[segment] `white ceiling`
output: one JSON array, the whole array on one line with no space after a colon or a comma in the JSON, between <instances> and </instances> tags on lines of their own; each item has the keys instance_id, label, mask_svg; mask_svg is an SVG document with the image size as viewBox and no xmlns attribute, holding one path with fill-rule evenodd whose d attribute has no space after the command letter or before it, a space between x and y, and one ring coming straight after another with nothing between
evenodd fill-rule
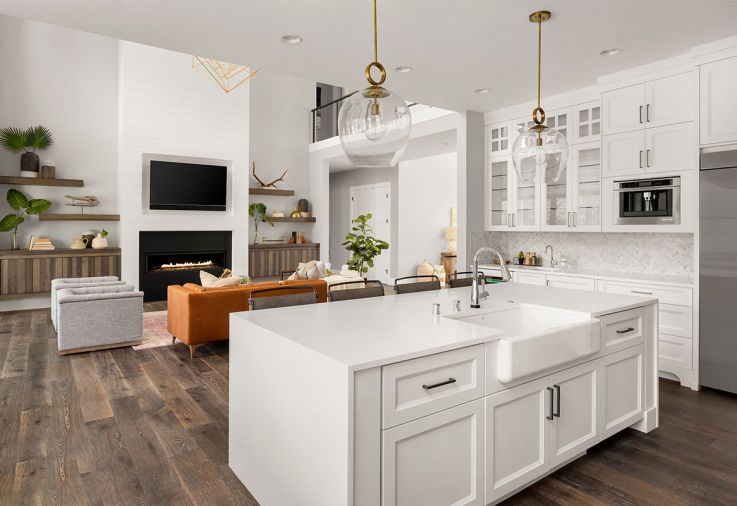
<instances>
[{"instance_id":1,"label":"white ceiling","mask_svg":"<svg viewBox=\"0 0 737 506\"><path fill-rule=\"evenodd\" d=\"M451 109L486 111L531 100L535 91L536 27L526 19L531 11L543 8L553 11L553 18L543 25L543 95L550 95L595 83L597 77L686 52L693 46L737 34L737 2L733 1L420 1L379 0L379 58L390 72L386 85L406 99ZM190 0L0 0L0 13L29 18L114 37L215 58L353 89L366 86L362 70L372 57L371 0L298 1ZM278 38L285 34L300 34L305 42L295 46L283 45ZM599 50L613 47L624 49L615 57L599 57ZM413 73L401 74L390 71L399 64L413 66ZM488 95L473 94L476 88L492 88Z\"/></svg>"}]
</instances>

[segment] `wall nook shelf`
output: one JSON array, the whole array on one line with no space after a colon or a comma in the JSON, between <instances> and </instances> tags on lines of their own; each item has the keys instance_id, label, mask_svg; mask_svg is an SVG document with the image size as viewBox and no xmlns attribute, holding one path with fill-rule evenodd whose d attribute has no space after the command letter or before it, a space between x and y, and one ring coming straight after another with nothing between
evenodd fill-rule
<instances>
[{"instance_id":1,"label":"wall nook shelf","mask_svg":"<svg viewBox=\"0 0 737 506\"><path fill-rule=\"evenodd\" d=\"M0 176L0 184L17 185L49 186L60 187L81 187L85 184L83 180L73 179L57 179L35 178L24 177Z\"/></svg>"},{"instance_id":2,"label":"wall nook shelf","mask_svg":"<svg viewBox=\"0 0 737 506\"><path fill-rule=\"evenodd\" d=\"M316 222L316 217L305 217L295 218L284 216L286 217L270 217L271 222L278 222Z\"/></svg>"},{"instance_id":3,"label":"wall nook shelf","mask_svg":"<svg viewBox=\"0 0 737 506\"><path fill-rule=\"evenodd\" d=\"M116 214L49 214L47 213L39 215L39 220L42 221L120 221L120 216Z\"/></svg>"},{"instance_id":4,"label":"wall nook shelf","mask_svg":"<svg viewBox=\"0 0 737 506\"><path fill-rule=\"evenodd\" d=\"M294 190L271 189L261 188L249 188L249 195L259 195L282 196L292 196L295 194Z\"/></svg>"}]
</instances>

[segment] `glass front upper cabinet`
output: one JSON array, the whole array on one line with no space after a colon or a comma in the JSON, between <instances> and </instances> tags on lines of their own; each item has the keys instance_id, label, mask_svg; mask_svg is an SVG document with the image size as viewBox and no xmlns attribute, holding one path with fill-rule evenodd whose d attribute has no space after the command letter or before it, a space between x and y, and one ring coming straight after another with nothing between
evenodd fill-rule
<instances>
[{"instance_id":1,"label":"glass front upper cabinet","mask_svg":"<svg viewBox=\"0 0 737 506\"><path fill-rule=\"evenodd\" d=\"M585 143L601 140L601 107L599 101L594 101L576 106L573 110L574 123L573 128L573 143Z\"/></svg>"},{"instance_id":2,"label":"glass front upper cabinet","mask_svg":"<svg viewBox=\"0 0 737 506\"><path fill-rule=\"evenodd\" d=\"M575 201L574 213L572 217L574 228L580 231L590 230L597 231L601 229L601 189L602 185L601 176L601 151L599 142L577 145L573 148L573 157L575 176L573 181L576 196Z\"/></svg>"},{"instance_id":3,"label":"glass front upper cabinet","mask_svg":"<svg viewBox=\"0 0 737 506\"><path fill-rule=\"evenodd\" d=\"M499 158L493 158L488 160L487 180L488 184L486 199L489 199L488 220L487 229L492 230L499 230L511 227L511 213L510 209L511 189L509 185L509 172L511 168L511 157L506 156Z\"/></svg>"}]
</instances>

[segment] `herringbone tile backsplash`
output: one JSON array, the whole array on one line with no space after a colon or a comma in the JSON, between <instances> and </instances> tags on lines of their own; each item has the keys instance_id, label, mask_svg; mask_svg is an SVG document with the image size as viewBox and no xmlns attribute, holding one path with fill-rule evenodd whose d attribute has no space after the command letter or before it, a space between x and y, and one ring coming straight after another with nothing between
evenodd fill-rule
<instances>
[{"instance_id":1,"label":"herringbone tile backsplash","mask_svg":"<svg viewBox=\"0 0 737 506\"><path fill-rule=\"evenodd\" d=\"M693 276L694 246L694 234L642 233L578 233L556 232L470 232L470 251L475 251L478 247L489 246L497 248L508 258L520 251L534 251L540 255L544 253L546 245L550 244L554 248L556 258L564 254L572 268L611 271L660 274L683 276Z\"/></svg>"}]
</instances>

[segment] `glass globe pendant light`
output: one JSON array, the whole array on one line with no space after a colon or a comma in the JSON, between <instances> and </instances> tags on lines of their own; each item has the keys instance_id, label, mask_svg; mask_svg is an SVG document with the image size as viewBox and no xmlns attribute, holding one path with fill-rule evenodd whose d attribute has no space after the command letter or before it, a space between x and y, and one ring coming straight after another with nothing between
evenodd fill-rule
<instances>
[{"instance_id":1,"label":"glass globe pendant light","mask_svg":"<svg viewBox=\"0 0 737 506\"><path fill-rule=\"evenodd\" d=\"M376 0L373 0L374 30L374 59L365 69L365 76L370 86L345 100L340 110L338 120L339 136L344 151L352 165L364 167L388 167L396 165L407 146L411 130L411 113L404 99L382 86L386 79L386 71L383 65L378 62L377 39L377 19ZM373 69L380 74L377 81L372 74Z\"/></svg>"},{"instance_id":2,"label":"glass globe pendant light","mask_svg":"<svg viewBox=\"0 0 737 506\"><path fill-rule=\"evenodd\" d=\"M521 131L513 146L512 152L513 164L518 177L525 183L537 182L542 176L545 182L554 183L559 181L565 170L568 153L568 144L564 135L556 129L545 125L546 116L541 104L541 24L551 18L551 13L547 11L533 12L529 17L530 22L538 23L538 72L537 107L533 110L532 117L534 125Z\"/></svg>"}]
</instances>

